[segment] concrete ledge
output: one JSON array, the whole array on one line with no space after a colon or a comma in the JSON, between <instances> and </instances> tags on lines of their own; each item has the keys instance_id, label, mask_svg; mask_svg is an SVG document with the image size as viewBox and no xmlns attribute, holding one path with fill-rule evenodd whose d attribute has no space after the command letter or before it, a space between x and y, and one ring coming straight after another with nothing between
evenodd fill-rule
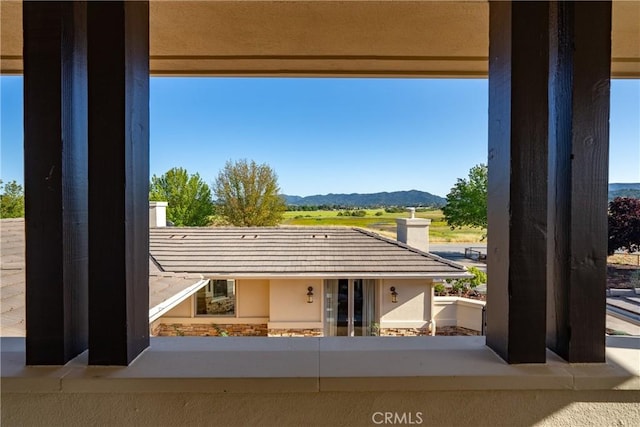
<instances>
[{"instance_id":1,"label":"concrete ledge","mask_svg":"<svg viewBox=\"0 0 640 427\"><path fill-rule=\"evenodd\" d=\"M151 347L127 367L87 367L87 352L62 367L24 367L24 338L2 338L2 393L148 393L177 392L236 393L283 393L343 391L416 391L475 390L640 390L640 337L607 337L607 364L568 364L549 351L546 364L508 365L486 346L484 337L414 337L406 338L364 337L346 338L334 337L312 338L224 338L169 337L151 339Z\"/></svg>"}]
</instances>

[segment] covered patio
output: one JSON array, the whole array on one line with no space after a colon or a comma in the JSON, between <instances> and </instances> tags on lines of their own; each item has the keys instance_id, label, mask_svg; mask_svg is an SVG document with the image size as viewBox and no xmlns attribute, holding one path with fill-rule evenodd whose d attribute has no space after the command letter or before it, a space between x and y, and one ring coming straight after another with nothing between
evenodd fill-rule
<instances>
[{"instance_id":1,"label":"covered patio","mask_svg":"<svg viewBox=\"0 0 640 427\"><path fill-rule=\"evenodd\" d=\"M605 289L609 90L610 78L640 78L640 3L620 1L581 2L449 1L229 1L1 2L1 72L24 75L26 230L27 338L2 338L2 423L86 425L87 419L103 424L158 424L371 425L375 412L420 413L430 424L580 424L637 423L640 382L638 340L605 336ZM489 78L489 191L487 337L428 337L381 341L376 337L339 344L331 338L277 338L267 343L240 339L216 340L216 345L196 339L166 338L150 340L148 328L149 230L148 211L149 75L247 76L468 77ZM451 412L451 399L464 403Z\"/></svg>"}]
</instances>

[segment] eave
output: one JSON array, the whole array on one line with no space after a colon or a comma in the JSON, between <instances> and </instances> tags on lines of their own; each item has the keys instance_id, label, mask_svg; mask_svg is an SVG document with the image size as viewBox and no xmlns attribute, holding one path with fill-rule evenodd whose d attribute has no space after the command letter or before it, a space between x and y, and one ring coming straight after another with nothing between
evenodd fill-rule
<instances>
[{"instance_id":1,"label":"eave","mask_svg":"<svg viewBox=\"0 0 640 427\"><path fill-rule=\"evenodd\" d=\"M150 5L150 71L153 76L293 76L389 77L486 78L488 74L488 1L319 1L165 1L151 0ZM640 1L613 1L612 59L612 78L640 78ZM22 1L3 0L0 5L0 74L22 74Z\"/></svg>"}]
</instances>

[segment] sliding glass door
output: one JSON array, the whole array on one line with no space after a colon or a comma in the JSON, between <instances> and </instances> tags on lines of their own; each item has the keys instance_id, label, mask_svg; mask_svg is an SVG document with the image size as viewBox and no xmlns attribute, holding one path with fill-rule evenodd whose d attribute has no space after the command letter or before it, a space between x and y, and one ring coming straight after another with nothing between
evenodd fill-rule
<instances>
[{"instance_id":1,"label":"sliding glass door","mask_svg":"<svg viewBox=\"0 0 640 427\"><path fill-rule=\"evenodd\" d=\"M355 279L325 280L325 335L330 336L369 336L374 334L377 329L375 325L375 280Z\"/></svg>"}]
</instances>

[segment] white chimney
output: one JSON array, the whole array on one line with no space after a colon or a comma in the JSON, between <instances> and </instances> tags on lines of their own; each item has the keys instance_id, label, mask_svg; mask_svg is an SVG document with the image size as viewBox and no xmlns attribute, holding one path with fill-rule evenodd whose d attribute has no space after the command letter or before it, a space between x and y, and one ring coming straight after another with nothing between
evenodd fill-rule
<instances>
[{"instance_id":1,"label":"white chimney","mask_svg":"<svg viewBox=\"0 0 640 427\"><path fill-rule=\"evenodd\" d=\"M149 201L149 224L150 228L162 227L166 227L166 209L168 205L168 202L158 201Z\"/></svg>"},{"instance_id":2,"label":"white chimney","mask_svg":"<svg viewBox=\"0 0 640 427\"><path fill-rule=\"evenodd\" d=\"M415 218L415 208L407 208L410 213L410 218L396 218L397 228L397 239L398 241L414 248L425 252L429 252L429 228L431 221L431 219Z\"/></svg>"}]
</instances>

